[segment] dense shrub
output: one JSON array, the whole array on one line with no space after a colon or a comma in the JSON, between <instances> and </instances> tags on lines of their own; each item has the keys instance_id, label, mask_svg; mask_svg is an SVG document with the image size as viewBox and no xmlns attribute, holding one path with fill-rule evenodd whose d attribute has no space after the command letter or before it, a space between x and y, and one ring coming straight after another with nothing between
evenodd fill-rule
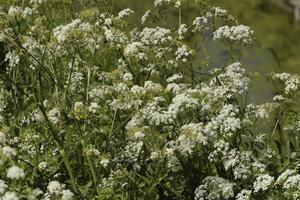
<instances>
[{"instance_id":1,"label":"dense shrub","mask_svg":"<svg viewBox=\"0 0 300 200\"><path fill-rule=\"evenodd\" d=\"M185 21L181 7L184 2L167 0L155 0L153 8L145 13L138 24L129 23L136 17L132 9L116 10L112 0L42 0L20 1L7 0L1 2L1 29L0 40L6 54L1 64L0 127L0 200L35 199L158 199L202 200L300 199L299 142L300 119L298 101L300 80L299 76L284 73L270 75L268 79L276 85L276 95L271 102L258 105L248 100L249 86L256 75L246 71L240 61L246 48L254 42L254 33L248 26L240 25L223 9L209 6L202 0L195 2L196 9L193 21ZM221 41L227 46L226 59L220 66L215 64L206 49L208 43ZM176 22L168 17L176 12Z\"/></svg>"}]
</instances>

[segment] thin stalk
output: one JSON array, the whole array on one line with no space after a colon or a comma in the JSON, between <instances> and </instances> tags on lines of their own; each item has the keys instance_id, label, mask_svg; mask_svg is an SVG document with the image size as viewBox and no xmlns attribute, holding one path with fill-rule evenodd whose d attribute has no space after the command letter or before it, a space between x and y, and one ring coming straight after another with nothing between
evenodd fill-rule
<instances>
[{"instance_id":1,"label":"thin stalk","mask_svg":"<svg viewBox=\"0 0 300 200\"><path fill-rule=\"evenodd\" d=\"M110 137L112 135L115 121L117 113L118 110L116 109L114 113L113 120L111 126Z\"/></svg>"},{"instance_id":2,"label":"thin stalk","mask_svg":"<svg viewBox=\"0 0 300 200\"><path fill-rule=\"evenodd\" d=\"M97 178L96 172L93 164L88 154L85 153L88 163L92 176L94 184L96 188L96 190L99 196L101 196L101 194L98 187L97 186L98 181ZM84 152L86 152L84 151L88 148L86 148L86 144L84 140L81 140L82 148L83 146Z\"/></svg>"},{"instance_id":3,"label":"thin stalk","mask_svg":"<svg viewBox=\"0 0 300 200\"><path fill-rule=\"evenodd\" d=\"M86 155L88 162L91 172L93 180L96 185L97 182L97 178L95 170L92 164L92 162L89 156L89 155L86 154ZM87 149L84 140L81 140L82 148L83 146L84 151Z\"/></svg>"},{"instance_id":4,"label":"thin stalk","mask_svg":"<svg viewBox=\"0 0 300 200\"><path fill-rule=\"evenodd\" d=\"M63 149L59 151L61 152L60 153L62 157L68 172L69 176L71 180L71 184L73 189L75 192L75 193L79 193L78 192L76 181L74 176L73 171L71 167L70 162L67 155L66 154L64 149Z\"/></svg>"},{"instance_id":5,"label":"thin stalk","mask_svg":"<svg viewBox=\"0 0 300 200\"><path fill-rule=\"evenodd\" d=\"M89 94L90 82L91 72L90 67L88 67L87 72L87 84L86 88L87 86L86 91L86 103L88 103L89 98Z\"/></svg>"},{"instance_id":6,"label":"thin stalk","mask_svg":"<svg viewBox=\"0 0 300 200\"><path fill-rule=\"evenodd\" d=\"M178 15L179 20L178 18L179 22L178 20L179 27L179 29L182 23L182 16L181 11L181 7L179 4L178 9L178 13L179 17Z\"/></svg>"}]
</instances>

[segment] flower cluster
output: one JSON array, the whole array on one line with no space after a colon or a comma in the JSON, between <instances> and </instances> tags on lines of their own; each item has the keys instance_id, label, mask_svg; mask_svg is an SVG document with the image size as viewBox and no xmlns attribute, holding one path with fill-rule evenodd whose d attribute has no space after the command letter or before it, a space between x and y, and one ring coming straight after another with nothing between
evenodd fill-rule
<instances>
[{"instance_id":1,"label":"flower cluster","mask_svg":"<svg viewBox=\"0 0 300 200\"><path fill-rule=\"evenodd\" d=\"M1 42L4 51L0 81L0 200L30 199L34 200L109 199L144 199L217 200L284 199L291 200L300 199L299 144L300 117L299 112L300 76L283 73L274 74L270 80L277 85L273 101L258 104L249 97L253 75L245 70L242 58L244 49L254 41L252 30L247 26L229 23L234 21L227 11L217 7L210 7L203 1L191 2L192 6L198 6L199 16L191 12L190 22L182 14L186 1L156 0L140 19L135 19L135 12L128 8L119 10L119 4L112 6L110 1L82 1L33 0L0 3L2 20L0 27ZM206 49L207 43L224 42L230 51L223 63L213 62ZM171 13L177 13L180 20L171 20L165 16Z\"/></svg>"},{"instance_id":2,"label":"flower cluster","mask_svg":"<svg viewBox=\"0 0 300 200\"><path fill-rule=\"evenodd\" d=\"M250 29L250 27L242 25L229 27L228 25L220 27L218 30L217 29L214 33L214 39L217 40L215 39L227 40L233 43L240 43L245 45L250 44L251 44L253 40L252 36L254 32Z\"/></svg>"}]
</instances>

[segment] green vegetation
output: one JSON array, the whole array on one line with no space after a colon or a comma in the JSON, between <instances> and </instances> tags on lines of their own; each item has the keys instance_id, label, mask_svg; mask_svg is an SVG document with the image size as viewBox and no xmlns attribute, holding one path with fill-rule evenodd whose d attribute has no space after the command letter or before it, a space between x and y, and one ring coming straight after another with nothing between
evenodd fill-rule
<instances>
[{"instance_id":1,"label":"green vegetation","mask_svg":"<svg viewBox=\"0 0 300 200\"><path fill-rule=\"evenodd\" d=\"M300 59L299 55L300 49L300 25L295 23L291 14L286 13L275 5L265 0L242 0L238 1L230 0L216 0L218 1L213 1L215 5L219 6L228 10L239 22L251 26L255 32L257 42L256 42L260 49L266 53L270 52L274 57L274 59L278 59L280 63L280 71L285 71L293 73L300 73Z\"/></svg>"},{"instance_id":2,"label":"green vegetation","mask_svg":"<svg viewBox=\"0 0 300 200\"><path fill-rule=\"evenodd\" d=\"M245 57L245 62L257 71L265 73L276 70L294 73L300 73L300 58L299 54L300 50L300 24L296 24L293 20L293 16L289 13L287 13L277 6L266 0L241 0L237 1L233 0L218 0L214 1L210 1L211 4L228 10L231 15L241 24L250 25L255 32L256 42L254 47L256 56L255 61L253 61L253 51L248 52L248 56ZM153 4L152 0L147 0L142 3L136 3L136 0L121 0L117 3L122 7L129 7L136 11L138 15L142 15L143 11L150 8ZM186 9L188 8L190 13L194 6L191 1L184 3ZM187 5L188 2L191 5Z\"/></svg>"},{"instance_id":3,"label":"green vegetation","mask_svg":"<svg viewBox=\"0 0 300 200\"><path fill-rule=\"evenodd\" d=\"M276 12L277 8L258 1L221 1L198 0L194 5L191 0L150 0L146 1L88 0L5 0L0 2L0 42L1 46L0 99L0 200L183 200L300 200L300 109L299 105L300 89L300 75L279 72L294 69L287 67L297 46L295 41L297 26L290 33L287 29L292 25L290 16ZM284 38L285 31L291 34ZM251 29L253 23L255 32Z\"/></svg>"}]
</instances>

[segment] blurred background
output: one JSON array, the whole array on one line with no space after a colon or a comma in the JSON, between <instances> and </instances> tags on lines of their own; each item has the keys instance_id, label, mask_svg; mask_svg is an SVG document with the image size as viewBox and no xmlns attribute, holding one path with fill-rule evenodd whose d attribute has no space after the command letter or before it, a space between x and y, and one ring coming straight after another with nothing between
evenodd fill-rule
<instances>
[{"instance_id":1,"label":"blurred background","mask_svg":"<svg viewBox=\"0 0 300 200\"><path fill-rule=\"evenodd\" d=\"M269 68L276 67L282 68L281 70L292 73L300 73L300 20L298 23L294 18L293 7L292 0L212 0L208 2L212 5L220 7L229 11L229 13L237 19L239 23L249 26L254 30L256 39L255 50L264 62L260 63L258 58L257 64L263 64L264 68ZM128 7L133 8L136 13L140 15L145 11L153 6L153 0L116 0L118 1L117 5L121 7ZM188 4L190 13L193 8L193 0L189 0ZM295 0L298 1L300 6L300 0Z\"/></svg>"},{"instance_id":2,"label":"blurred background","mask_svg":"<svg viewBox=\"0 0 300 200\"><path fill-rule=\"evenodd\" d=\"M300 12L300 0L209 0L208 3L214 6L217 6L227 10L239 23L249 26L255 31L255 43L245 54L242 61L243 63L249 71L258 72L262 74L267 74L271 72L277 72L300 73L300 21L295 20L295 7L293 3L298 3ZM116 0L116 6L120 6L120 8L131 7L138 15L142 16L145 11L153 7L153 0ZM267 83L266 80L260 80L258 79L254 86L256 102L268 100L271 96L270 91L271 84ZM208 47L211 57L217 62L221 59L224 50L221 43L216 42L212 42ZM193 0L185 0L183 4L183 13L187 14L192 12L195 10ZM174 18L177 17L177 13L174 13Z\"/></svg>"}]
</instances>

